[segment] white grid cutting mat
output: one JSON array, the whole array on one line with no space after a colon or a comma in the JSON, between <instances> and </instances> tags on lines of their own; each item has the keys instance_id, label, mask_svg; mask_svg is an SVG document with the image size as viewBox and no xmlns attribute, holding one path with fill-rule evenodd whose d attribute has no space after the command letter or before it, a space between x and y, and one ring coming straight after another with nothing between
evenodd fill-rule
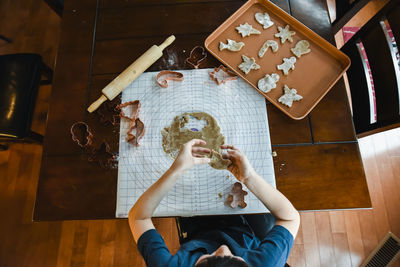
<instances>
[{"instance_id":1,"label":"white grid cutting mat","mask_svg":"<svg viewBox=\"0 0 400 267\"><path fill-rule=\"evenodd\" d=\"M205 112L213 116L220 126L222 134L226 137L226 143L235 145L243 151L258 174L275 187L275 180L265 99L246 83L240 79L219 86L210 79L209 73L212 69L182 70L184 77L184 82L169 82L168 88L161 88L155 82L156 72L145 72L122 92L122 103L138 99L141 103L140 118L145 124L146 132L140 143L140 147L134 147L125 141L128 123L125 119L121 119L119 152L117 202L116 217L127 217L129 210L143 192L147 189L169 168L173 161L163 150L161 130L171 124L174 117L186 112ZM245 198L248 207L233 209L224 204L233 184L238 180L227 170L216 170L207 165L194 167L178 179L177 183L162 201L156 210L153 216L183 216L229 214L259 213L267 211L263 204L245 187L249 193Z\"/></svg>"}]
</instances>

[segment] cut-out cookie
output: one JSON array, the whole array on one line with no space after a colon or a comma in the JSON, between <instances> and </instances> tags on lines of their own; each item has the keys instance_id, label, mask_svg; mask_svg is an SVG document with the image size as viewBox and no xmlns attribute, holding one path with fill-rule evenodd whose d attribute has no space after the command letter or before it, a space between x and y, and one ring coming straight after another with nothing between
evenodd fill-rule
<instances>
[{"instance_id":1,"label":"cut-out cookie","mask_svg":"<svg viewBox=\"0 0 400 267\"><path fill-rule=\"evenodd\" d=\"M238 32L238 33L242 35L242 37L250 36L252 34L261 34L261 32L253 28L252 25L251 25L246 22L245 24L240 24L240 26L236 27L236 29Z\"/></svg>"},{"instance_id":2,"label":"cut-out cookie","mask_svg":"<svg viewBox=\"0 0 400 267\"><path fill-rule=\"evenodd\" d=\"M113 168L116 167L116 155L114 155L111 151L110 153L110 148L108 144L104 140L98 149L93 149L88 161L93 162L97 162L102 168L107 169Z\"/></svg>"},{"instance_id":3,"label":"cut-out cookie","mask_svg":"<svg viewBox=\"0 0 400 267\"><path fill-rule=\"evenodd\" d=\"M305 40L300 40L302 41L297 42L296 46L293 48L291 48L291 52L297 57L299 58L303 55L308 53L311 52L310 46L309 42Z\"/></svg>"},{"instance_id":4,"label":"cut-out cookie","mask_svg":"<svg viewBox=\"0 0 400 267\"><path fill-rule=\"evenodd\" d=\"M198 69L199 66L202 61L206 59L207 55L206 51L205 51L204 47L200 46L197 46L192 49L188 58L186 58L186 63L187 63L193 67L193 68Z\"/></svg>"},{"instance_id":5,"label":"cut-out cookie","mask_svg":"<svg viewBox=\"0 0 400 267\"><path fill-rule=\"evenodd\" d=\"M278 26L279 33L276 33L274 37L281 38L281 43L283 44L287 40L291 42L293 42L292 34L293 35L297 34L296 33L295 31L290 31L289 29L289 25L286 25L285 28Z\"/></svg>"},{"instance_id":6,"label":"cut-out cookie","mask_svg":"<svg viewBox=\"0 0 400 267\"><path fill-rule=\"evenodd\" d=\"M263 25L263 28L266 29L272 26L274 23L270 18L269 14L267 13L256 13L255 16L256 21Z\"/></svg>"},{"instance_id":7,"label":"cut-out cookie","mask_svg":"<svg viewBox=\"0 0 400 267\"><path fill-rule=\"evenodd\" d=\"M293 70L295 69L295 65L296 59L295 57L292 57L288 58L283 58L283 63L279 65L277 65L277 69L282 71L285 74L283 75L288 75L290 69Z\"/></svg>"},{"instance_id":8,"label":"cut-out cookie","mask_svg":"<svg viewBox=\"0 0 400 267\"><path fill-rule=\"evenodd\" d=\"M156 81L158 85L164 88L167 88L168 86L168 80L177 81L183 81L183 74L179 72L178 72L166 70L159 72L157 76L156 77Z\"/></svg>"},{"instance_id":9,"label":"cut-out cookie","mask_svg":"<svg viewBox=\"0 0 400 267\"><path fill-rule=\"evenodd\" d=\"M290 89L287 85L284 85L284 94L277 100L281 103L289 107L291 107L293 103L293 101L299 101L303 98L302 96L297 94L297 90L293 88L294 89Z\"/></svg>"},{"instance_id":10,"label":"cut-out cookie","mask_svg":"<svg viewBox=\"0 0 400 267\"><path fill-rule=\"evenodd\" d=\"M271 47L272 50L275 54L278 50L278 43L276 41L272 40L267 40L263 45L259 51L258 55L261 59L263 57L266 52L267 52L269 47Z\"/></svg>"},{"instance_id":11,"label":"cut-out cookie","mask_svg":"<svg viewBox=\"0 0 400 267\"><path fill-rule=\"evenodd\" d=\"M256 70L260 68L260 66L259 65L255 63L255 59L254 58L250 58L244 55L242 55L242 58L243 62L238 66L240 70L241 70L246 74L248 74L252 69Z\"/></svg>"},{"instance_id":12,"label":"cut-out cookie","mask_svg":"<svg viewBox=\"0 0 400 267\"><path fill-rule=\"evenodd\" d=\"M262 91L266 93L270 92L272 89L276 88L277 85L276 84L278 81L280 77L278 74L274 73L270 74L272 75L267 74L264 78L261 78L258 82L258 88Z\"/></svg>"},{"instance_id":13,"label":"cut-out cookie","mask_svg":"<svg viewBox=\"0 0 400 267\"><path fill-rule=\"evenodd\" d=\"M219 50L221 51L225 49L229 50L230 51L236 52L241 50L245 44L242 42L237 42L233 40L229 39L227 39L227 44L220 42L219 46Z\"/></svg>"},{"instance_id":14,"label":"cut-out cookie","mask_svg":"<svg viewBox=\"0 0 400 267\"><path fill-rule=\"evenodd\" d=\"M229 194L227 199L227 203L230 207L235 208L239 207L244 208L248 205L245 202L244 198L248 193L242 189L242 185L240 182L236 182L233 186L230 193Z\"/></svg>"},{"instance_id":15,"label":"cut-out cookie","mask_svg":"<svg viewBox=\"0 0 400 267\"><path fill-rule=\"evenodd\" d=\"M83 148L87 148L91 146L93 141L93 134L91 130L88 125L84 122L77 122L72 125L70 130L72 138L73 141Z\"/></svg>"},{"instance_id":16,"label":"cut-out cookie","mask_svg":"<svg viewBox=\"0 0 400 267\"><path fill-rule=\"evenodd\" d=\"M230 70L226 68L222 65L221 64L218 68L214 68L214 69L210 74L211 79L215 81L218 85L225 83L226 81L233 80L237 80L237 77L235 73L234 73Z\"/></svg>"}]
</instances>

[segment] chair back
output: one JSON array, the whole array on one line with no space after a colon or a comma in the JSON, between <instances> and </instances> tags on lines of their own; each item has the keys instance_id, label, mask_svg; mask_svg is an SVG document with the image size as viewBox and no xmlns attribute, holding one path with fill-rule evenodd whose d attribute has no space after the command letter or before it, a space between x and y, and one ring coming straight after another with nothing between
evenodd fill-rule
<instances>
[{"instance_id":1,"label":"chair back","mask_svg":"<svg viewBox=\"0 0 400 267\"><path fill-rule=\"evenodd\" d=\"M400 0L391 0L340 49L349 56L352 62L350 67L347 72L350 89L353 114L353 120L357 136L363 136L396 127L400 125L400 76L398 52L395 41L400 42Z\"/></svg>"}]
</instances>

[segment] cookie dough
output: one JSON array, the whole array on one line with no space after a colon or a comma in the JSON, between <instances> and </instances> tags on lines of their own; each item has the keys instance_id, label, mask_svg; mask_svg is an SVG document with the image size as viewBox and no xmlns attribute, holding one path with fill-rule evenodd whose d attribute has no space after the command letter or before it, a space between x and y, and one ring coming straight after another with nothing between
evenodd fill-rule
<instances>
[{"instance_id":1,"label":"cookie dough","mask_svg":"<svg viewBox=\"0 0 400 267\"><path fill-rule=\"evenodd\" d=\"M281 43L283 44L287 39L289 42L293 42L293 40L292 36L296 34L296 32L294 31L290 31L289 29L289 25L286 25L285 28L278 26L278 30L279 32L275 34L275 37L280 38L281 38Z\"/></svg>"},{"instance_id":2,"label":"cookie dough","mask_svg":"<svg viewBox=\"0 0 400 267\"><path fill-rule=\"evenodd\" d=\"M230 51L236 52L241 50L245 44L242 42L236 42L235 40L227 39L227 44L220 42L219 46L219 50L221 51L225 49L226 49Z\"/></svg>"},{"instance_id":3,"label":"cookie dough","mask_svg":"<svg viewBox=\"0 0 400 267\"><path fill-rule=\"evenodd\" d=\"M292 105L294 101L299 101L303 98L301 95L297 94L297 90L293 88L291 89L286 85L284 85L284 94L277 100L281 103L289 107L289 109Z\"/></svg>"},{"instance_id":4,"label":"cookie dough","mask_svg":"<svg viewBox=\"0 0 400 267\"><path fill-rule=\"evenodd\" d=\"M251 70L256 70L260 69L260 67L256 62L254 58L250 58L245 55L242 55L242 60L244 61L237 67L241 70L247 75Z\"/></svg>"},{"instance_id":5,"label":"cookie dough","mask_svg":"<svg viewBox=\"0 0 400 267\"><path fill-rule=\"evenodd\" d=\"M193 139L201 139L207 142L205 147L210 149L212 152L210 156L211 160L209 164L212 167L216 169L226 169L231 163L231 161L227 159L223 159L220 153L220 146L224 144L226 138L220 133L220 128L216 120L210 115L204 112L193 112L191 113L187 112L174 118L172 124L162 130L161 133L163 137L162 144L165 153L175 159L178 154L180 147L187 142ZM192 119L205 120L206 124L201 130L195 129L190 129L184 126Z\"/></svg>"},{"instance_id":6,"label":"cookie dough","mask_svg":"<svg viewBox=\"0 0 400 267\"><path fill-rule=\"evenodd\" d=\"M298 58L299 58L303 55L308 53L311 52L310 46L309 42L305 40L302 40L298 42L294 48L291 48L291 52Z\"/></svg>"},{"instance_id":7,"label":"cookie dough","mask_svg":"<svg viewBox=\"0 0 400 267\"><path fill-rule=\"evenodd\" d=\"M242 37L250 36L252 34L261 34L261 32L256 29L253 28L252 25L251 25L246 22L245 24L240 24L240 26L236 27L236 29L238 32L238 33L242 35Z\"/></svg>"}]
</instances>

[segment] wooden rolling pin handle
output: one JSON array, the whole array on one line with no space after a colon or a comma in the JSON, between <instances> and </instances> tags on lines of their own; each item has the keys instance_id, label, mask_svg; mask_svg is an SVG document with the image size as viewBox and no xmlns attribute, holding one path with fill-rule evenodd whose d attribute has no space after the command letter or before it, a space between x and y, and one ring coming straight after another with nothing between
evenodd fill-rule
<instances>
[{"instance_id":1,"label":"wooden rolling pin handle","mask_svg":"<svg viewBox=\"0 0 400 267\"><path fill-rule=\"evenodd\" d=\"M159 48L161 49L161 51L165 49L168 46L176 39L174 35L172 35L166 39L160 46L159 44Z\"/></svg>"},{"instance_id":2,"label":"wooden rolling pin handle","mask_svg":"<svg viewBox=\"0 0 400 267\"><path fill-rule=\"evenodd\" d=\"M91 113L97 109L101 104L107 100L107 97L103 95L100 96L102 97L100 97L87 108L89 109L87 109L89 113Z\"/></svg>"}]
</instances>

